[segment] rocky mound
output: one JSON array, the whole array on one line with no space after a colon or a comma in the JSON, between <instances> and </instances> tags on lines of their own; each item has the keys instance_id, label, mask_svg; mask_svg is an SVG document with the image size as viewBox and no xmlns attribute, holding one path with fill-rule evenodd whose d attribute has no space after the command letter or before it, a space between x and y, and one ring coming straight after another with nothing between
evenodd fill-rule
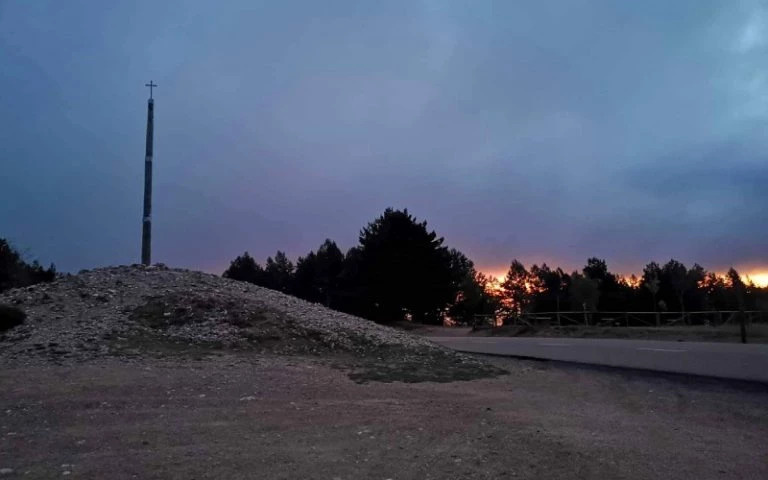
<instances>
[{"instance_id":1,"label":"rocky mound","mask_svg":"<svg viewBox=\"0 0 768 480\"><path fill-rule=\"evenodd\" d=\"M0 340L0 359L30 361L84 361L106 356L134 358L161 353L228 351L312 355L335 359L342 358L352 359L352 377L361 380L402 380L406 381L467 379L499 374L497 370L470 357L449 351L422 338L264 288L203 273L155 266L132 266L98 269L61 277L53 282L0 293L0 304L15 305L27 314L26 322L4 333Z\"/></svg>"}]
</instances>

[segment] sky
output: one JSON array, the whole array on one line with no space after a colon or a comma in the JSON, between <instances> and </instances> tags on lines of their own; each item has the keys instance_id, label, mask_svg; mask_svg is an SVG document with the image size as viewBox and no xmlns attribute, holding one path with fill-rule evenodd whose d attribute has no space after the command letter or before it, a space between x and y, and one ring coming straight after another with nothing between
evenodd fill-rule
<instances>
[{"instance_id":1,"label":"sky","mask_svg":"<svg viewBox=\"0 0 768 480\"><path fill-rule=\"evenodd\" d=\"M30 256L65 271L139 262L140 249L147 81L156 81L153 231L153 261L219 273L245 249L261 261L279 248L295 259L332 237L343 250L356 245L359 230L389 207L406 208L487 272L503 272L513 258L577 269L592 255L604 258L613 272L639 272L645 263L673 258L721 272L732 265L746 272L768 271L768 69L768 2L748 0L654 0L386 1L135 1L129 2L0 0L0 234Z\"/></svg>"}]
</instances>

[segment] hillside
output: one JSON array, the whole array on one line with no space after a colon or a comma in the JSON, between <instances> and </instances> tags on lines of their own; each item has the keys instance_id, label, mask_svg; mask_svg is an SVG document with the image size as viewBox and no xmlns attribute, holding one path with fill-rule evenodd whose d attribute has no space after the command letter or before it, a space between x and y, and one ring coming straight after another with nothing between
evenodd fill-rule
<instances>
[{"instance_id":1,"label":"hillside","mask_svg":"<svg viewBox=\"0 0 768 480\"><path fill-rule=\"evenodd\" d=\"M155 266L147 267L135 265L98 269L60 277L56 281L8 291L0 295L0 304L12 304L28 314L25 323L5 332L0 343L0 359L27 364L52 361L58 363L90 361L107 356L133 361L149 356L188 355L198 359L221 351L274 355L308 355L330 360L342 368L348 368L355 380L447 381L497 375L500 371L473 358L449 351L417 336L323 307L268 289L199 272Z\"/></svg>"}]
</instances>

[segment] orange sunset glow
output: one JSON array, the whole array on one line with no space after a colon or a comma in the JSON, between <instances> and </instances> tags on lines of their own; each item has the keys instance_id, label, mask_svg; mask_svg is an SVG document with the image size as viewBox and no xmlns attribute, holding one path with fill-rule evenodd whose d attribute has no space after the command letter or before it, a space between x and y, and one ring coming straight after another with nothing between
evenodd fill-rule
<instances>
[{"instance_id":1,"label":"orange sunset glow","mask_svg":"<svg viewBox=\"0 0 768 480\"><path fill-rule=\"evenodd\" d=\"M768 287L768 272L764 271L754 271L754 272L743 275L744 280L747 281L751 280L756 285L759 287Z\"/></svg>"},{"instance_id":2,"label":"orange sunset glow","mask_svg":"<svg viewBox=\"0 0 768 480\"><path fill-rule=\"evenodd\" d=\"M742 280L747 283L751 282L760 288L768 287L768 270L749 270L741 273ZM494 290L500 289L500 284L504 281L507 271L504 269L493 268L482 272L489 277L496 280L491 282L490 287ZM632 274L622 275L624 274L619 274L620 277L625 279L628 281ZM638 280L642 277L642 272L635 273ZM725 272L717 272L717 276L725 276ZM637 285L631 285L636 287L639 286L639 282Z\"/></svg>"}]
</instances>

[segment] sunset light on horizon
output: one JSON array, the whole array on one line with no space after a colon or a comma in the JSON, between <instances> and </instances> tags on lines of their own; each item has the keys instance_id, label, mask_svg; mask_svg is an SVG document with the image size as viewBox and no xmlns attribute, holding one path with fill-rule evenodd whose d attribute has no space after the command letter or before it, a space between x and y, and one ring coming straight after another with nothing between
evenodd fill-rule
<instances>
[{"instance_id":1,"label":"sunset light on horizon","mask_svg":"<svg viewBox=\"0 0 768 480\"><path fill-rule=\"evenodd\" d=\"M736 268L745 283L749 283L750 281L760 288L768 287L768 269L764 270L758 269L747 269L741 270ZM479 269L480 272L489 277L496 279L499 284L503 282L508 271L497 268L490 268L488 269ZM628 278L635 274L638 279L642 277L642 268L639 272L623 273L614 272L622 278ZM581 269L563 269L565 273L570 274L574 271L581 271ZM725 270L715 272L718 277L725 277ZM554 266L549 266L552 268L558 268ZM525 266L530 268L530 265Z\"/></svg>"},{"instance_id":2,"label":"sunset light on horizon","mask_svg":"<svg viewBox=\"0 0 768 480\"><path fill-rule=\"evenodd\" d=\"M741 274L745 281L751 280L756 285L759 287L768 287L768 272L764 271L754 271L750 273Z\"/></svg>"}]
</instances>

